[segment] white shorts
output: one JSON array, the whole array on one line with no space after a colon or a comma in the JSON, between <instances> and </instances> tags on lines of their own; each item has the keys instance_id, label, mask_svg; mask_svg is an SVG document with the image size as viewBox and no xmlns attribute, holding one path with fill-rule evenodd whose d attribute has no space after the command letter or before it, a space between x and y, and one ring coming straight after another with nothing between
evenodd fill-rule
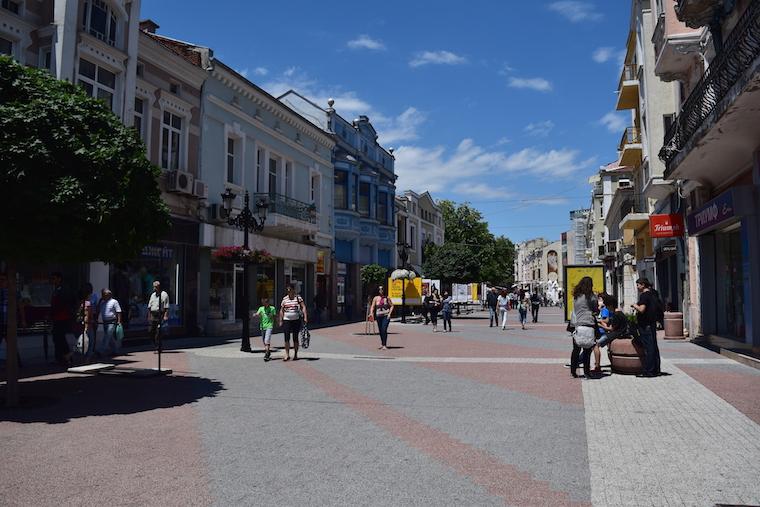
<instances>
[{"instance_id":1,"label":"white shorts","mask_svg":"<svg viewBox=\"0 0 760 507\"><path fill-rule=\"evenodd\" d=\"M263 330L262 331L262 337L264 344L269 345L271 341L272 329L265 329Z\"/></svg>"}]
</instances>

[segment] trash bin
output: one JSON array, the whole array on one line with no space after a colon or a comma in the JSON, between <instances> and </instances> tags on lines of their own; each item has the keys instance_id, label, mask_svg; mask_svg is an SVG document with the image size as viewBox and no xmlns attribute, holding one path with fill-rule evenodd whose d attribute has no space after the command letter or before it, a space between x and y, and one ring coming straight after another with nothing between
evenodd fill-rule
<instances>
[{"instance_id":1,"label":"trash bin","mask_svg":"<svg viewBox=\"0 0 760 507\"><path fill-rule=\"evenodd\" d=\"M664 329L665 333L664 338L670 340L684 339L683 326L683 313L679 312L664 312Z\"/></svg>"}]
</instances>

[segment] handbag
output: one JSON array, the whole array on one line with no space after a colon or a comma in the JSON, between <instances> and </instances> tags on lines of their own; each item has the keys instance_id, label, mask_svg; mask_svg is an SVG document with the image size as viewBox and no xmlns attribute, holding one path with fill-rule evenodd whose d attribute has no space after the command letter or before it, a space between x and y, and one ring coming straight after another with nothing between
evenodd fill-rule
<instances>
[{"instance_id":1,"label":"handbag","mask_svg":"<svg viewBox=\"0 0 760 507\"><path fill-rule=\"evenodd\" d=\"M576 315L574 309L571 315L570 320L567 325L566 329L568 333L574 333L576 329L575 323L576 321Z\"/></svg>"},{"instance_id":2,"label":"handbag","mask_svg":"<svg viewBox=\"0 0 760 507\"><path fill-rule=\"evenodd\" d=\"M89 337L84 332L78 336L75 346L74 352L82 355L86 354L88 349L89 343Z\"/></svg>"},{"instance_id":3,"label":"handbag","mask_svg":"<svg viewBox=\"0 0 760 507\"><path fill-rule=\"evenodd\" d=\"M595 331L593 327L585 326L578 326L573 333L573 338L577 346L586 349L592 348L596 344Z\"/></svg>"},{"instance_id":4,"label":"handbag","mask_svg":"<svg viewBox=\"0 0 760 507\"><path fill-rule=\"evenodd\" d=\"M304 323L301 328L300 333L300 337L301 347L305 349L308 349L310 342L310 333L306 324Z\"/></svg>"}]
</instances>

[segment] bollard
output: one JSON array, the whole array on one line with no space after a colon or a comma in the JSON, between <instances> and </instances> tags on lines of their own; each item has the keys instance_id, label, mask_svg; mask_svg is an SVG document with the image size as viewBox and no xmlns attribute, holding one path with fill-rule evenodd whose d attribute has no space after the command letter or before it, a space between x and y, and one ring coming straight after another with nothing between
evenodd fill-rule
<instances>
[{"instance_id":1,"label":"bollard","mask_svg":"<svg viewBox=\"0 0 760 507\"><path fill-rule=\"evenodd\" d=\"M679 312L665 312L664 317L664 328L665 332L664 339L669 340L677 340L684 339L683 326L683 313Z\"/></svg>"}]
</instances>

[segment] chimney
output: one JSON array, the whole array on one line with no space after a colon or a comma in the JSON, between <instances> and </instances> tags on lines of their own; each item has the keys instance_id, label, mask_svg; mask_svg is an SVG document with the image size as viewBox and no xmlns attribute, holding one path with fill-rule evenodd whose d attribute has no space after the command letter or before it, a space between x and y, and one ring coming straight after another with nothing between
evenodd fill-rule
<instances>
[{"instance_id":1,"label":"chimney","mask_svg":"<svg viewBox=\"0 0 760 507\"><path fill-rule=\"evenodd\" d=\"M148 19L140 21L139 26L140 30L149 33L156 33L156 30L161 27L151 19Z\"/></svg>"}]
</instances>

